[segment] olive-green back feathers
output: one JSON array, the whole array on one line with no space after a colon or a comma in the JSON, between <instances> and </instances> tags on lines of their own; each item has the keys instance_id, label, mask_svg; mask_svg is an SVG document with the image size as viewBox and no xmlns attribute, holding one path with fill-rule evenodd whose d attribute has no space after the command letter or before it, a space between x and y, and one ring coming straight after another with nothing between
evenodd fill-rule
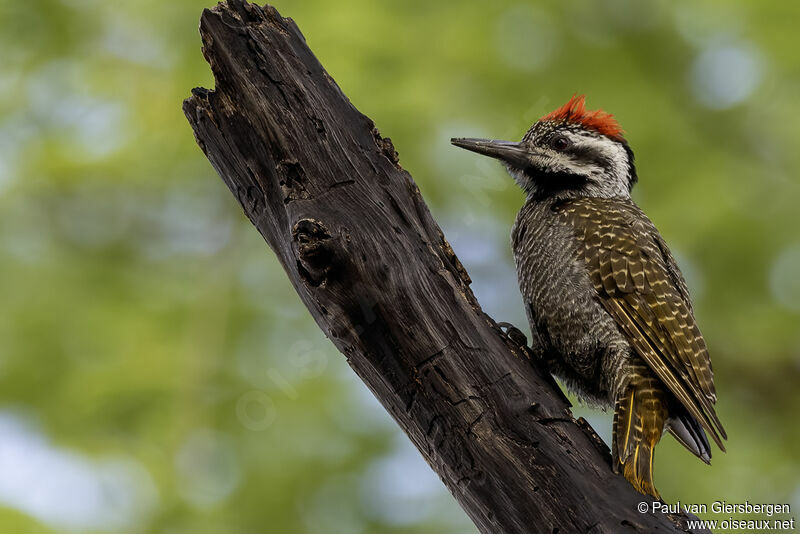
<instances>
[{"instance_id":1,"label":"olive-green back feathers","mask_svg":"<svg viewBox=\"0 0 800 534\"><path fill-rule=\"evenodd\" d=\"M576 237L584 242L583 254L591 280L604 307L611 315L633 347L664 384L723 450L722 439L728 438L712 406L716 400L711 364L705 342L695 322L686 285L666 245L654 226L639 208L628 200L586 198L567 201L557 207L560 216L574 228Z\"/></svg>"}]
</instances>

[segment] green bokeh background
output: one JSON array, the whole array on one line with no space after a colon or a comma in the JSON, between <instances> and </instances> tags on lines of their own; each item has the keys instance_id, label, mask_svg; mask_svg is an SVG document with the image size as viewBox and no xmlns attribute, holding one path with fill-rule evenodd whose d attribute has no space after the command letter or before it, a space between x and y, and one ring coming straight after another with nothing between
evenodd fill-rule
<instances>
[{"instance_id":1,"label":"green bokeh background","mask_svg":"<svg viewBox=\"0 0 800 534\"><path fill-rule=\"evenodd\" d=\"M180 105L193 86L214 87L201 53L197 21L208 1L0 0L0 518L1 532L413 534L476 532L442 485L313 323L278 264L195 144ZM636 153L641 181L634 197L660 228L683 267L715 365L720 415L730 434L729 449L706 467L668 438L659 449L655 476L666 501L787 503L800 510L800 392L800 103L799 2L625 0L544 2L476 1L275 0L282 14L295 19L318 57L355 105L389 135L474 281L472 287L494 319L525 324L508 247L509 226L524 198L498 164L448 146L451 135L518 139L532 122L576 92L587 93L589 106L615 113ZM607 439L610 415L578 408Z\"/></svg>"}]
</instances>

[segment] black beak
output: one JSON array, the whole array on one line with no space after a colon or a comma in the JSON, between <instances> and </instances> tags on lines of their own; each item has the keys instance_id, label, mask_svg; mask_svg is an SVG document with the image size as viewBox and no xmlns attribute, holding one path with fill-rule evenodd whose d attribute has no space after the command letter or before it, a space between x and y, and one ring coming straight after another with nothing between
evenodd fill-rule
<instances>
[{"instance_id":1,"label":"black beak","mask_svg":"<svg viewBox=\"0 0 800 534\"><path fill-rule=\"evenodd\" d=\"M531 152L521 143L497 140L470 138L452 138L451 143L456 146L487 156L498 159L509 164L514 167L519 168L526 168L530 163L529 157Z\"/></svg>"}]
</instances>

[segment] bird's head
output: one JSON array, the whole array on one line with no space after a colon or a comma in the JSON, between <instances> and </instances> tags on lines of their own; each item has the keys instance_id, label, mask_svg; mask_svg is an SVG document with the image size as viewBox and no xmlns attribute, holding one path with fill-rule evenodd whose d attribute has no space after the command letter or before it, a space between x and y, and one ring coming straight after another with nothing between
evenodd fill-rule
<instances>
[{"instance_id":1,"label":"bird's head","mask_svg":"<svg viewBox=\"0 0 800 534\"><path fill-rule=\"evenodd\" d=\"M637 178L632 151L623 137L621 128L612 115L600 110L586 111L584 96L573 96L565 105L539 119L528 131L520 142L514 142L468 138L454 138L450 141L456 146L498 159L506 166L509 172L530 197L542 199L581 198L585 197L604 198L628 198Z\"/></svg>"}]
</instances>

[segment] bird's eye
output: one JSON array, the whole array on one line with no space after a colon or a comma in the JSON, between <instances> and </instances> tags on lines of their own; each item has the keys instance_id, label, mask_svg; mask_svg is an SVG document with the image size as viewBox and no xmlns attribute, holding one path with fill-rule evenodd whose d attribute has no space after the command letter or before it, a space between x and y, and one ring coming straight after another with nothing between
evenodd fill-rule
<instances>
[{"instance_id":1,"label":"bird's eye","mask_svg":"<svg viewBox=\"0 0 800 534\"><path fill-rule=\"evenodd\" d=\"M563 136L556 136L551 142L551 147L555 149L560 151L565 149L570 146L571 142L567 137Z\"/></svg>"}]
</instances>

